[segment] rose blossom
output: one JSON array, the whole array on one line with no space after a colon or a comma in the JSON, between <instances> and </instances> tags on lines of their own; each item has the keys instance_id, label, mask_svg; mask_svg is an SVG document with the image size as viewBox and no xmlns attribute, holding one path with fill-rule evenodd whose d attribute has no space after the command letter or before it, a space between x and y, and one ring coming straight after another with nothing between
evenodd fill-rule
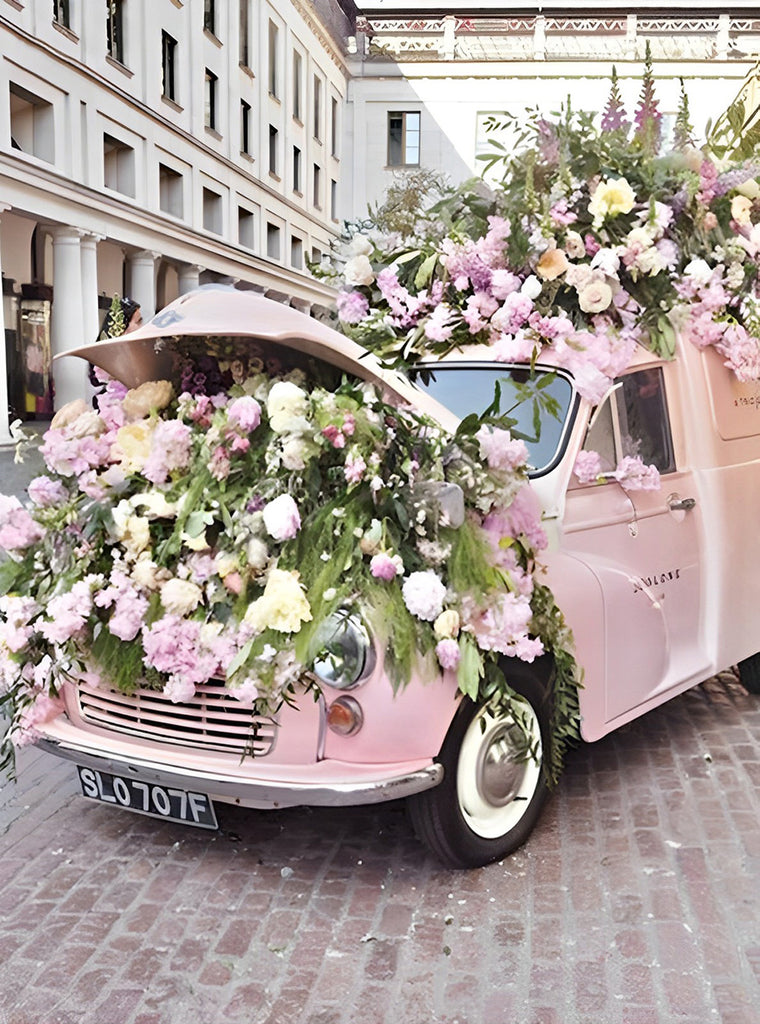
<instances>
[{"instance_id":1,"label":"rose blossom","mask_svg":"<svg viewBox=\"0 0 760 1024\"><path fill-rule=\"evenodd\" d=\"M265 526L267 531L275 540L282 541L294 538L300 529L301 521L297 505L290 494L282 494L265 505L262 512Z\"/></svg>"},{"instance_id":2,"label":"rose blossom","mask_svg":"<svg viewBox=\"0 0 760 1024\"><path fill-rule=\"evenodd\" d=\"M578 298L579 306L584 312L591 313L597 313L601 312L609 307L612 301L613 296L612 291L609 285L602 281L592 281L578 293Z\"/></svg>"},{"instance_id":3,"label":"rose blossom","mask_svg":"<svg viewBox=\"0 0 760 1024\"><path fill-rule=\"evenodd\" d=\"M458 612L454 609L447 609L438 615L433 625L434 635L441 640L452 639L456 637L460 628L460 617Z\"/></svg>"},{"instance_id":4,"label":"rose blossom","mask_svg":"<svg viewBox=\"0 0 760 1024\"><path fill-rule=\"evenodd\" d=\"M567 269L569 264L566 255L564 251L555 247L550 247L543 253L538 262L536 269L537 275L545 280L552 281L561 276Z\"/></svg>"},{"instance_id":5,"label":"rose blossom","mask_svg":"<svg viewBox=\"0 0 760 1024\"><path fill-rule=\"evenodd\" d=\"M353 286L366 286L372 284L375 278L370 261L366 255L361 254L353 257L347 261L344 267L343 274L344 279L347 284Z\"/></svg>"},{"instance_id":6,"label":"rose blossom","mask_svg":"<svg viewBox=\"0 0 760 1024\"><path fill-rule=\"evenodd\" d=\"M446 594L446 587L434 571L428 570L424 571L413 572L405 581L402 588L403 599L408 610L411 614L425 621L432 621L436 619L443 609L443 604Z\"/></svg>"}]
</instances>

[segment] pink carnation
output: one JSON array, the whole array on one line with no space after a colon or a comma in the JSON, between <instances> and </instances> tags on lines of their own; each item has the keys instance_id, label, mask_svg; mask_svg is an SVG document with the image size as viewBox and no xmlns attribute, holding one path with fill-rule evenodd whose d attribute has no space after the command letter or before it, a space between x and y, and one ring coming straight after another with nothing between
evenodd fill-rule
<instances>
[{"instance_id":1,"label":"pink carnation","mask_svg":"<svg viewBox=\"0 0 760 1024\"><path fill-rule=\"evenodd\" d=\"M490 428L483 425L475 436L480 446L480 454L487 462L489 467L496 470L515 469L527 463L528 453L525 443L518 439L513 439L509 431L499 428Z\"/></svg>"},{"instance_id":2,"label":"pink carnation","mask_svg":"<svg viewBox=\"0 0 760 1024\"><path fill-rule=\"evenodd\" d=\"M23 508L18 499L11 496L0 495L0 547L8 551L15 551L24 549L36 543L44 537L45 529L33 519L27 510Z\"/></svg>"},{"instance_id":3,"label":"pink carnation","mask_svg":"<svg viewBox=\"0 0 760 1024\"><path fill-rule=\"evenodd\" d=\"M660 474L654 465L645 465L640 457L625 456L621 461L615 471L615 478L626 491L640 490L647 491L658 490L660 486Z\"/></svg>"},{"instance_id":4,"label":"pink carnation","mask_svg":"<svg viewBox=\"0 0 760 1024\"><path fill-rule=\"evenodd\" d=\"M39 476L31 480L27 489L29 497L34 504L40 507L47 507L64 502L69 495L61 480L54 480L47 476Z\"/></svg>"},{"instance_id":5,"label":"pink carnation","mask_svg":"<svg viewBox=\"0 0 760 1024\"><path fill-rule=\"evenodd\" d=\"M143 469L143 475L154 484L163 484L173 471L186 468L191 458L192 435L190 428L180 420L159 420L152 435L150 453Z\"/></svg>"},{"instance_id":6,"label":"pink carnation","mask_svg":"<svg viewBox=\"0 0 760 1024\"><path fill-rule=\"evenodd\" d=\"M598 452L591 450L579 452L574 465L574 473L579 482L583 484L595 483L602 473L601 458Z\"/></svg>"}]
</instances>

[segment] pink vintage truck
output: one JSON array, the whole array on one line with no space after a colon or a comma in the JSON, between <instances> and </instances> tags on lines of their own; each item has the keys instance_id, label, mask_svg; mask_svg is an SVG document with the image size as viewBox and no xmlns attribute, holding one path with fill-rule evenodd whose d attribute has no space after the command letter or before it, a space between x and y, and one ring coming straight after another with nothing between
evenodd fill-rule
<instances>
[{"instance_id":1,"label":"pink vintage truck","mask_svg":"<svg viewBox=\"0 0 760 1024\"><path fill-rule=\"evenodd\" d=\"M535 373L554 375L547 385L560 413L543 423L539 442L530 446L530 485L541 507L548 545L541 555L545 576L574 634L577 660L584 672L580 701L581 734L591 742L737 662L747 689L758 690L760 582L748 568L760 558L756 508L760 481L760 383L739 384L715 352L679 344L675 358L666 362L642 351L598 406L578 397L571 375L541 359ZM251 711L228 695L221 682L200 686L191 702L174 702L159 691L143 689L129 695L81 680L64 686L65 712L40 728L39 746L77 765L85 797L202 827L215 827L215 802L265 809L301 805L353 805L405 798L416 833L446 864L475 866L503 857L526 840L549 792L541 765L548 719L545 696L552 670L551 659L509 660L506 677L519 696L522 727L512 714L495 714L458 693L455 674L444 669L436 686L413 681L394 696L372 622L352 616L336 620L329 655L313 662L320 696L307 695L251 728ZM169 342L209 335L303 353L377 385L393 400L412 404L453 430L460 418L488 406L497 378L503 389L527 377L527 366L494 363L488 350L472 349L427 366L424 385L388 372L350 340L300 313L245 292L204 289L178 300L130 337L76 351L131 386L168 375ZM660 474L657 488L627 491L613 468L633 453ZM603 472L584 484L574 472L583 450L599 453ZM524 757L526 729L534 754Z\"/></svg>"}]
</instances>

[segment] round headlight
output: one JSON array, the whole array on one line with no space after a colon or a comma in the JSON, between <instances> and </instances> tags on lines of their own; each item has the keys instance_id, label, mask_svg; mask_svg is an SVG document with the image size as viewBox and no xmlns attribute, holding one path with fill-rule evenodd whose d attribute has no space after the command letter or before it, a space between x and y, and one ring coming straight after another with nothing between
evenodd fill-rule
<instances>
[{"instance_id":1,"label":"round headlight","mask_svg":"<svg viewBox=\"0 0 760 1024\"><path fill-rule=\"evenodd\" d=\"M339 611L327 618L318 633L319 641L318 653L314 659L312 669L319 681L336 689L347 690L360 685L371 673L374 667L374 650L367 630L358 616L344 611Z\"/></svg>"}]
</instances>

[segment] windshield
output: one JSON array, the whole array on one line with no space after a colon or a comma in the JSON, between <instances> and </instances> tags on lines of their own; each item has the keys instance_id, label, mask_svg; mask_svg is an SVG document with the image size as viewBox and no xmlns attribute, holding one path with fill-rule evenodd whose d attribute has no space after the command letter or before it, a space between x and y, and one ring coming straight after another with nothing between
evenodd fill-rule
<instances>
[{"instance_id":1,"label":"windshield","mask_svg":"<svg viewBox=\"0 0 760 1024\"><path fill-rule=\"evenodd\" d=\"M534 401L521 401L517 386L530 381L530 370L524 366L514 367L497 363L453 363L426 364L412 377L416 384L461 418L474 413L481 414L492 404L497 381L501 389L500 412L517 421L512 433L523 436L529 451L530 476L537 476L549 471L559 459L570 422L570 412L573 407L573 390L569 380L559 371L534 370L534 386L544 381L539 393L553 399L559 409L556 416L541 409L539 436L534 433Z\"/></svg>"}]
</instances>

